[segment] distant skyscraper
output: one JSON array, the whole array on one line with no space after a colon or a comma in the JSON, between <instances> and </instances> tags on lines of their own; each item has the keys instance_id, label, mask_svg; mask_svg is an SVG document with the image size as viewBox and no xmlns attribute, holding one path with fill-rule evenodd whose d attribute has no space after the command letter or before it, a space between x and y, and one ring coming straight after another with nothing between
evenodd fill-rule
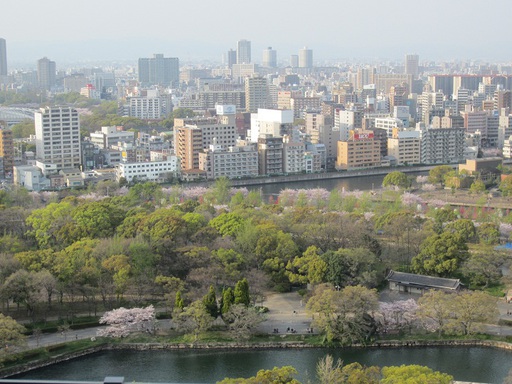
<instances>
[{"instance_id":1,"label":"distant skyscraper","mask_svg":"<svg viewBox=\"0 0 512 384\"><path fill-rule=\"evenodd\" d=\"M237 64L243 64L243 63L247 64L251 63L251 42L247 40L239 40L237 43Z\"/></svg>"},{"instance_id":2,"label":"distant skyscraper","mask_svg":"<svg viewBox=\"0 0 512 384\"><path fill-rule=\"evenodd\" d=\"M294 68L298 67L299 65L299 56L297 55L291 55L290 58L290 66Z\"/></svg>"},{"instance_id":3,"label":"distant skyscraper","mask_svg":"<svg viewBox=\"0 0 512 384\"><path fill-rule=\"evenodd\" d=\"M139 58L138 65L139 82L145 85L154 85L175 86L179 84L179 58L165 58L163 54L154 54L154 58Z\"/></svg>"},{"instance_id":4,"label":"distant skyscraper","mask_svg":"<svg viewBox=\"0 0 512 384\"><path fill-rule=\"evenodd\" d=\"M0 76L6 76L7 74L7 61L6 44L6 40L2 38L0 38Z\"/></svg>"},{"instance_id":5,"label":"distant skyscraper","mask_svg":"<svg viewBox=\"0 0 512 384\"><path fill-rule=\"evenodd\" d=\"M301 68L312 68L313 66L313 52L312 50L307 48L308 47L305 47L299 50L299 59L298 66Z\"/></svg>"},{"instance_id":6,"label":"distant skyscraper","mask_svg":"<svg viewBox=\"0 0 512 384\"><path fill-rule=\"evenodd\" d=\"M235 65L237 62L237 51L232 49L230 49L227 53L227 64L229 68L232 68L234 63Z\"/></svg>"},{"instance_id":7,"label":"distant skyscraper","mask_svg":"<svg viewBox=\"0 0 512 384\"><path fill-rule=\"evenodd\" d=\"M277 67L277 55L276 50L272 49L272 47L269 47L263 51L263 56L262 65L265 67L269 67L273 68Z\"/></svg>"},{"instance_id":8,"label":"distant skyscraper","mask_svg":"<svg viewBox=\"0 0 512 384\"><path fill-rule=\"evenodd\" d=\"M39 87L45 90L50 90L56 83L56 62L49 60L46 56L38 61L37 73L38 77Z\"/></svg>"},{"instance_id":9,"label":"distant skyscraper","mask_svg":"<svg viewBox=\"0 0 512 384\"><path fill-rule=\"evenodd\" d=\"M411 75L412 75L412 79L417 79L419 74L419 56L416 54L409 54L405 55L405 73Z\"/></svg>"}]
</instances>

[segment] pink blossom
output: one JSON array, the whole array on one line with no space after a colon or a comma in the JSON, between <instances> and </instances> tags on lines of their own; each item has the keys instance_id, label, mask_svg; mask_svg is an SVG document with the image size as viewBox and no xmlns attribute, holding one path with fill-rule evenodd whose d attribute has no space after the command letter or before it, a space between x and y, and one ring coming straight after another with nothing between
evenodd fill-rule
<instances>
[{"instance_id":1,"label":"pink blossom","mask_svg":"<svg viewBox=\"0 0 512 384\"><path fill-rule=\"evenodd\" d=\"M422 190L428 192L436 190L436 186L433 184L427 183L421 186Z\"/></svg>"},{"instance_id":2,"label":"pink blossom","mask_svg":"<svg viewBox=\"0 0 512 384\"><path fill-rule=\"evenodd\" d=\"M423 184L428 182L428 176L424 175L420 175L416 177L416 182L419 184Z\"/></svg>"},{"instance_id":3,"label":"pink blossom","mask_svg":"<svg viewBox=\"0 0 512 384\"><path fill-rule=\"evenodd\" d=\"M402 204L409 207L414 205L421 204L423 203L423 199L419 196L408 192L406 192L401 195Z\"/></svg>"},{"instance_id":4,"label":"pink blossom","mask_svg":"<svg viewBox=\"0 0 512 384\"><path fill-rule=\"evenodd\" d=\"M410 326L416 319L416 313L418 306L414 299L410 299L406 300L402 300L391 302L381 302L379 311L381 326L385 331L394 330L400 330Z\"/></svg>"},{"instance_id":5,"label":"pink blossom","mask_svg":"<svg viewBox=\"0 0 512 384\"><path fill-rule=\"evenodd\" d=\"M145 308L137 308L127 309L123 307L106 312L100 319L98 323L109 325L105 328L98 331L99 336L115 337L116 338L128 336L131 332L147 332L152 333L155 329L155 308L151 305Z\"/></svg>"}]
</instances>

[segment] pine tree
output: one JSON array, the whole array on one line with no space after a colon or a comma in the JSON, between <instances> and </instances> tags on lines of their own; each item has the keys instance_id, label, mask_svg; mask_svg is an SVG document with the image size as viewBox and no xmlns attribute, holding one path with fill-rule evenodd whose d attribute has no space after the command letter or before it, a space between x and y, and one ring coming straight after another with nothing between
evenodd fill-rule
<instances>
[{"instance_id":1,"label":"pine tree","mask_svg":"<svg viewBox=\"0 0 512 384\"><path fill-rule=\"evenodd\" d=\"M247 281L244 277L244 279L238 281L235 287L234 294L234 304L243 304L247 306L250 304L249 286Z\"/></svg>"},{"instance_id":2,"label":"pine tree","mask_svg":"<svg viewBox=\"0 0 512 384\"><path fill-rule=\"evenodd\" d=\"M208 312L212 317L216 318L218 314L218 309L215 290L213 286L210 286L210 288L208 294L203 297L203 303L205 306Z\"/></svg>"},{"instance_id":3,"label":"pine tree","mask_svg":"<svg viewBox=\"0 0 512 384\"><path fill-rule=\"evenodd\" d=\"M182 297L181 291L178 290L176 293L175 301L174 306L174 310L182 311L184 307L184 301Z\"/></svg>"},{"instance_id":4,"label":"pine tree","mask_svg":"<svg viewBox=\"0 0 512 384\"><path fill-rule=\"evenodd\" d=\"M233 291L231 287L229 287L223 290L222 301L221 312L223 315L228 312L230 308L234 302L234 295Z\"/></svg>"}]
</instances>

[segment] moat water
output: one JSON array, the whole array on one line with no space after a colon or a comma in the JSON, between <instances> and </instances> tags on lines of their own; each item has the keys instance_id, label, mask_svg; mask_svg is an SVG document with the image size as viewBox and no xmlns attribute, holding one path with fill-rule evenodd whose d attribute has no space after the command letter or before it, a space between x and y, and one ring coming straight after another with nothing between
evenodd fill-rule
<instances>
[{"instance_id":1,"label":"moat water","mask_svg":"<svg viewBox=\"0 0 512 384\"><path fill-rule=\"evenodd\" d=\"M249 377L255 375L258 370L289 365L294 366L299 372L298 378L302 383L315 382L315 372L318 361L328 353L347 364L355 362L368 366L386 366L408 364L426 365L435 370L451 374L456 380L489 383L501 383L512 367L512 351L479 347L428 347L423 348L361 349L340 348L336 349L264 350L195 350L163 351L106 351L28 372L13 378L34 379L101 381L107 376L124 376L125 383L136 382L197 383L213 383L226 377Z\"/></svg>"}]
</instances>

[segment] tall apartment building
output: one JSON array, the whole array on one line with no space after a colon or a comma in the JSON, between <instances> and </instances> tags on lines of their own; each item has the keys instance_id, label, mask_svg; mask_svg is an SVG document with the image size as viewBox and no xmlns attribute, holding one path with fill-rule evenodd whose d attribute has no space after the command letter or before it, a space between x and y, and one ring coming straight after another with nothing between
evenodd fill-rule
<instances>
[{"instance_id":1,"label":"tall apartment building","mask_svg":"<svg viewBox=\"0 0 512 384\"><path fill-rule=\"evenodd\" d=\"M359 68L357 71L356 83L355 86L356 90L362 90L365 85L373 84L375 83L375 79L376 71L374 67L369 67L367 68Z\"/></svg>"},{"instance_id":2,"label":"tall apartment building","mask_svg":"<svg viewBox=\"0 0 512 384\"><path fill-rule=\"evenodd\" d=\"M419 56L416 54L406 54L405 57L405 74L411 75L413 80L418 78L419 72Z\"/></svg>"},{"instance_id":3,"label":"tall apartment building","mask_svg":"<svg viewBox=\"0 0 512 384\"><path fill-rule=\"evenodd\" d=\"M154 54L153 58L139 58L138 63L138 78L140 83L145 86L152 85L175 86L179 84L179 58L165 58L163 54Z\"/></svg>"},{"instance_id":4,"label":"tall apartment building","mask_svg":"<svg viewBox=\"0 0 512 384\"><path fill-rule=\"evenodd\" d=\"M370 131L356 130L358 131L351 131L348 141L338 141L338 152L336 164L336 170L348 170L379 167L381 163L380 148L380 141L374 139L374 133Z\"/></svg>"},{"instance_id":5,"label":"tall apartment building","mask_svg":"<svg viewBox=\"0 0 512 384\"><path fill-rule=\"evenodd\" d=\"M422 164L438 164L459 163L464 161L465 137L464 128L433 128L427 127L420 123L416 129L420 131L421 147L420 155Z\"/></svg>"},{"instance_id":6,"label":"tall apartment building","mask_svg":"<svg viewBox=\"0 0 512 384\"><path fill-rule=\"evenodd\" d=\"M268 83L266 78L260 77L247 77L245 80L246 111L252 113L257 112L258 108L268 108L272 107L270 100L269 88Z\"/></svg>"},{"instance_id":7,"label":"tall apartment building","mask_svg":"<svg viewBox=\"0 0 512 384\"><path fill-rule=\"evenodd\" d=\"M38 81L40 89L45 90L49 90L56 85L56 63L50 60L46 57L38 60L37 67L37 73Z\"/></svg>"},{"instance_id":8,"label":"tall apartment building","mask_svg":"<svg viewBox=\"0 0 512 384\"><path fill-rule=\"evenodd\" d=\"M326 115L314 113L307 113L305 118L306 132L310 138L312 144L322 144L325 146L326 154L326 167L330 169L334 169L334 165L337 155L337 142L339 139L339 130L335 130L332 117L330 115Z\"/></svg>"},{"instance_id":9,"label":"tall apartment building","mask_svg":"<svg viewBox=\"0 0 512 384\"><path fill-rule=\"evenodd\" d=\"M236 63L239 64L247 64L251 63L251 42L247 40L243 39L237 42L237 58Z\"/></svg>"},{"instance_id":10,"label":"tall apartment building","mask_svg":"<svg viewBox=\"0 0 512 384\"><path fill-rule=\"evenodd\" d=\"M313 68L313 50L306 47L303 48L299 50L298 61L298 67L301 68Z\"/></svg>"},{"instance_id":11,"label":"tall apartment building","mask_svg":"<svg viewBox=\"0 0 512 384\"><path fill-rule=\"evenodd\" d=\"M35 112L36 158L42 163L55 165L57 169L72 168L79 168L81 164L80 128L79 115L76 109L69 107L47 107Z\"/></svg>"},{"instance_id":12,"label":"tall apartment building","mask_svg":"<svg viewBox=\"0 0 512 384\"><path fill-rule=\"evenodd\" d=\"M6 127L0 126L0 158L2 158L3 166L2 168L3 170L0 175L1 178L12 175L13 171L14 163L14 143L12 131Z\"/></svg>"},{"instance_id":13,"label":"tall apartment building","mask_svg":"<svg viewBox=\"0 0 512 384\"><path fill-rule=\"evenodd\" d=\"M293 173L302 173L305 169L305 143L301 141L295 141L289 136L285 136L283 139L283 172L288 174Z\"/></svg>"},{"instance_id":14,"label":"tall apartment building","mask_svg":"<svg viewBox=\"0 0 512 384\"><path fill-rule=\"evenodd\" d=\"M268 109L260 108L257 113L251 113L250 130L250 141L254 143L257 142L260 136L282 137L287 134L290 135L293 127L293 112L290 110L286 110Z\"/></svg>"},{"instance_id":15,"label":"tall apartment building","mask_svg":"<svg viewBox=\"0 0 512 384\"><path fill-rule=\"evenodd\" d=\"M277 66L277 54L276 50L272 49L272 47L269 47L263 51L263 55L262 66L265 67L272 68L276 68Z\"/></svg>"},{"instance_id":16,"label":"tall apartment building","mask_svg":"<svg viewBox=\"0 0 512 384\"><path fill-rule=\"evenodd\" d=\"M0 76L7 76L8 71L7 70L7 57L6 44L6 40L2 38L0 38Z\"/></svg>"},{"instance_id":17,"label":"tall apartment building","mask_svg":"<svg viewBox=\"0 0 512 384\"><path fill-rule=\"evenodd\" d=\"M226 148L228 148L236 145L237 136L236 131L236 114L223 114L212 118L197 118L175 119L174 132L174 138L175 142L174 146L176 155L181 159L181 169L186 170L199 169L199 153L208 148L214 143L214 138L216 144Z\"/></svg>"}]
</instances>

